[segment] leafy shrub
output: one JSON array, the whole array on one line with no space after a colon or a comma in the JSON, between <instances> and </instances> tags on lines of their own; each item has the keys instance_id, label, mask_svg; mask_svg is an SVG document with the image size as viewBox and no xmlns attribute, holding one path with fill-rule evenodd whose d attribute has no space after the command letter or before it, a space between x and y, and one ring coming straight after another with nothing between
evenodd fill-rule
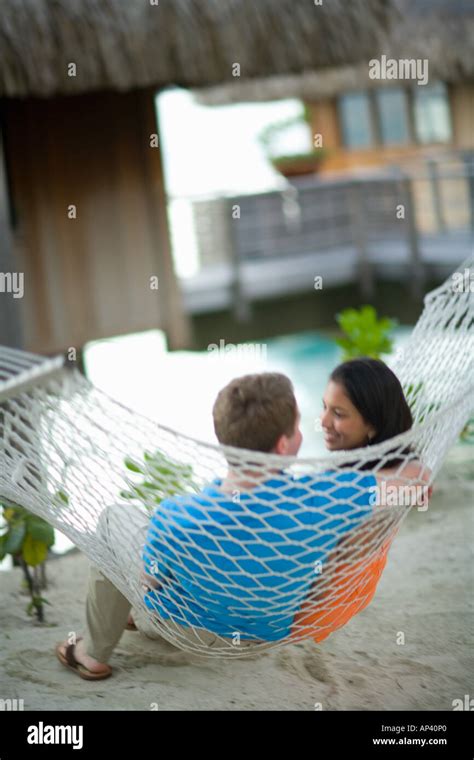
<instances>
[{"instance_id":1,"label":"leafy shrub","mask_svg":"<svg viewBox=\"0 0 474 760\"><path fill-rule=\"evenodd\" d=\"M199 489L193 481L193 469L191 465L179 463L158 450L153 453L145 452L142 461L138 462L130 458L124 460L125 468L136 476L133 480L128 478L129 489L121 492L122 498L139 501L150 511L164 499L174 495L191 491L197 492Z\"/></svg>"},{"instance_id":2,"label":"leafy shrub","mask_svg":"<svg viewBox=\"0 0 474 760\"><path fill-rule=\"evenodd\" d=\"M41 589L45 587L44 573L40 573L40 567L44 568L44 564L48 555L48 551L55 541L54 530L50 524L40 517L30 513L20 505L4 501L0 505L5 523L0 539L0 561L10 554L16 562L21 565L31 599L26 611L31 615L35 614L40 623L44 620L43 604L48 602L41 594Z\"/></svg>"},{"instance_id":3,"label":"leafy shrub","mask_svg":"<svg viewBox=\"0 0 474 760\"><path fill-rule=\"evenodd\" d=\"M393 350L393 340L390 334L396 325L397 321L387 317L379 318L374 307L370 305L364 305L360 309L348 308L336 315L336 320L345 337L338 339L337 343L343 350L343 361L361 356L366 356L380 360L381 355L389 353Z\"/></svg>"}]
</instances>

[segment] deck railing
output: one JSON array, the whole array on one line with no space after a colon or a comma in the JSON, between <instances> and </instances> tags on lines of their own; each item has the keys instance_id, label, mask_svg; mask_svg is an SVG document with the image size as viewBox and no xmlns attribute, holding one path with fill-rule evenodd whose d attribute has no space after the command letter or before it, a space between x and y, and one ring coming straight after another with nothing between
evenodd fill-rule
<instances>
[{"instance_id":1,"label":"deck railing","mask_svg":"<svg viewBox=\"0 0 474 760\"><path fill-rule=\"evenodd\" d=\"M370 295L374 286L373 258L375 251L379 260L394 254L396 243L398 260L402 249L406 273L415 294L422 292L426 272L421 247L432 240L442 247L445 238L447 247L457 237L472 234L474 227L474 153L457 154L448 159L419 162L408 171L398 167L378 173L331 179L314 176L289 183L283 190L247 195L238 195L192 201L200 264L202 273L224 264L231 268L238 293L242 269L246 264L296 260L313 255L329 257L336 252L349 251L356 257L359 283L363 292Z\"/></svg>"}]
</instances>

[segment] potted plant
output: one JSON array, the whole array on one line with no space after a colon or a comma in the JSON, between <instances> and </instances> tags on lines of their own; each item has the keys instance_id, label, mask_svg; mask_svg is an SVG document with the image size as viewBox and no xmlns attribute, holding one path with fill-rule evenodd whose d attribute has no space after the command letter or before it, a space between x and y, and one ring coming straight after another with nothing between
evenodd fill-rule
<instances>
[{"instance_id":1,"label":"potted plant","mask_svg":"<svg viewBox=\"0 0 474 760\"><path fill-rule=\"evenodd\" d=\"M312 174L318 171L327 152L322 148L313 147L307 108L304 108L299 115L272 124L265 128L259 135L259 139L269 160L275 168L286 177L294 177Z\"/></svg>"}]
</instances>

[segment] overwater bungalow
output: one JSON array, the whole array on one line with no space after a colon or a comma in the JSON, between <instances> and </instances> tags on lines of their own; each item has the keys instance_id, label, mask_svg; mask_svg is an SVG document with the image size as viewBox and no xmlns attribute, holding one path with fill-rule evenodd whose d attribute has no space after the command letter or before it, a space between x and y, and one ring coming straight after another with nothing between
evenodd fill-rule
<instances>
[{"instance_id":1,"label":"overwater bungalow","mask_svg":"<svg viewBox=\"0 0 474 760\"><path fill-rule=\"evenodd\" d=\"M388 301L400 305L399 317L411 318L408 312L401 314L412 294L419 300L430 282L438 282L471 251L474 219L474 6L467 0L393 0L391 23L380 31L379 53L355 64L347 60L340 65L248 81L238 81L195 91L199 103L210 106L299 98L305 105L308 139L320 138L321 155L283 155L273 162L289 180L286 190L238 197L197 200L193 205L203 271L184 286L186 302L194 313L233 307L236 317L249 315L251 306L284 297L299 299L298 310L303 311L302 295L310 312L314 275L323 275L325 286L359 284L362 299L382 296L381 303L387 304L387 293L374 287L376 276L400 286ZM329 324L334 306L339 302L334 293L318 318ZM241 219L238 225L229 223L232 208L238 207ZM325 300L326 292L317 298L320 310ZM220 247L211 244L211 237L220 241Z\"/></svg>"},{"instance_id":2,"label":"overwater bungalow","mask_svg":"<svg viewBox=\"0 0 474 760\"><path fill-rule=\"evenodd\" d=\"M322 67L314 71L230 83L196 92L200 102L210 105L269 100L292 97L300 98L307 105L312 132L323 135L326 153L318 171L325 175L343 169L414 162L436 153L468 152L474 150L474 5L468 0L394 0L391 24L380 32L379 55L365 57L361 63L353 64L348 58L342 65ZM354 38L354 47L358 47L359 39Z\"/></svg>"},{"instance_id":3,"label":"overwater bungalow","mask_svg":"<svg viewBox=\"0 0 474 760\"><path fill-rule=\"evenodd\" d=\"M1 109L0 191L0 270L4 274L0 296L0 342L47 354L82 345L87 341L154 327L164 330L171 348L190 346L190 321L183 307L171 257L159 133L154 103L157 91L172 84L192 88L306 71L359 62L377 54L392 11L389 0L359 0L301 4L296 10L292 0L271 0L222 2L182 0L82 0L76 3L69 0L4 0L0 17L0 87ZM8 273L24 273L24 297L8 292Z\"/></svg>"}]
</instances>

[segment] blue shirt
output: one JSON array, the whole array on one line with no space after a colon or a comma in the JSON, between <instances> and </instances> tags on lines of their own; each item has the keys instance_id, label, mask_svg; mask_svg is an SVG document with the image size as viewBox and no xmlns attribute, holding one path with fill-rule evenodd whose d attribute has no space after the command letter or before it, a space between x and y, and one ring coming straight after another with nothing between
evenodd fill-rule
<instances>
[{"instance_id":1,"label":"blue shirt","mask_svg":"<svg viewBox=\"0 0 474 760\"><path fill-rule=\"evenodd\" d=\"M219 489L220 480L206 486L200 494L187 494L164 500L155 511L150 524L143 555L146 573L156 577L160 587L145 594L145 604L163 619L169 618L182 625L204 629L231 638L237 631L242 639L277 640L289 636L294 617L316 579L315 564L319 559L323 564L340 539L372 514L371 498L376 481L374 476L347 470L337 473L323 473L318 481L308 476L296 479L282 473L264 482L250 492L241 494L238 504Z\"/></svg>"}]
</instances>

